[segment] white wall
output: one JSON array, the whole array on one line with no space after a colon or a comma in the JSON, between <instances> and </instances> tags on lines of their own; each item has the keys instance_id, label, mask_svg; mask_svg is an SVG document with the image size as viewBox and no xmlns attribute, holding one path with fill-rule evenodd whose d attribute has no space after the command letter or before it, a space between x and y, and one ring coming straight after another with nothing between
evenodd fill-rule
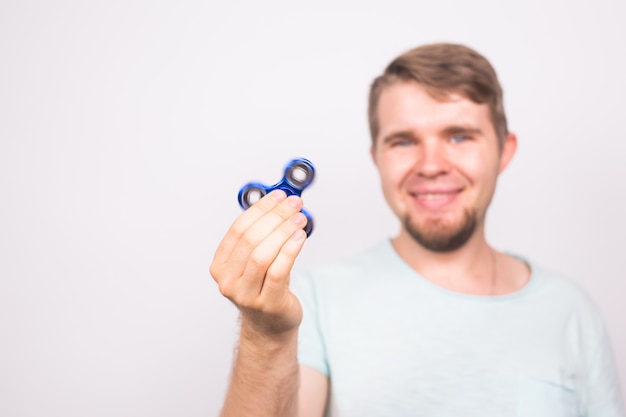
<instances>
[{"instance_id":1,"label":"white wall","mask_svg":"<svg viewBox=\"0 0 626 417\"><path fill-rule=\"evenodd\" d=\"M248 180L277 181L284 163L293 156L309 157L317 166L317 183L304 194L307 209L314 214L318 226L298 262L303 265L350 253L395 233L397 225L384 204L368 153L365 102L369 81L398 53L423 42L454 41L472 45L493 61L503 83L510 126L520 138L519 154L502 178L490 215L488 235L497 248L521 253L570 276L586 288L605 314L623 382L626 386L626 328L624 324L626 204L624 199L626 132L624 128L626 5L622 0L564 1L319 1L307 7L286 1L176 2L132 1L2 1L0 9L0 416L205 416L217 414L227 382L236 332L236 310L220 296L207 270L212 254L229 223L240 211L235 199L239 187Z\"/></svg>"}]
</instances>

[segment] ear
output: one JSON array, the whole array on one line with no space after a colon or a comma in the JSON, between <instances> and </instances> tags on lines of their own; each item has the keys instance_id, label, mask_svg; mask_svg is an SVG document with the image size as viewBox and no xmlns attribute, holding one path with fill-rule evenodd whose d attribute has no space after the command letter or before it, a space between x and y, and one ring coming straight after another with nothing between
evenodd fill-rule
<instances>
[{"instance_id":1,"label":"ear","mask_svg":"<svg viewBox=\"0 0 626 417\"><path fill-rule=\"evenodd\" d=\"M376 154L376 150L373 144L372 146L371 144L370 149L370 156L375 166L377 166Z\"/></svg>"},{"instance_id":2,"label":"ear","mask_svg":"<svg viewBox=\"0 0 626 417\"><path fill-rule=\"evenodd\" d=\"M517 136L513 133L508 133L503 143L500 156L500 160L499 169L498 173L502 173L509 164L516 152L517 148Z\"/></svg>"}]
</instances>

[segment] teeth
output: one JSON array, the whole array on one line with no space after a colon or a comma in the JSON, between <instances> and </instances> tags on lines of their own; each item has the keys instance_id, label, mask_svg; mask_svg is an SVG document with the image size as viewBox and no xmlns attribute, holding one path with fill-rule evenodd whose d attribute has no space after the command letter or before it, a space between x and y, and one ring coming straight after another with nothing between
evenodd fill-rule
<instances>
[{"instance_id":1,"label":"teeth","mask_svg":"<svg viewBox=\"0 0 626 417\"><path fill-rule=\"evenodd\" d=\"M442 193L429 193L425 194L419 194L418 197L423 199L430 200L440 199L444 198L448 196L448 194Z\"/></svg>"}]
</instances>

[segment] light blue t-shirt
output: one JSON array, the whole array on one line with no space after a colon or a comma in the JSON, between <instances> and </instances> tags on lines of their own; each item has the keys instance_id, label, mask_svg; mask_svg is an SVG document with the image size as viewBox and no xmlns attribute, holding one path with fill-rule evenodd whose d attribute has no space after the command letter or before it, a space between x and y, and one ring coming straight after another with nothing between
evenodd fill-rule
<instances>
[{"instance_id":1,"label":"light blue t-shirt","mask_svg":"<svg viewBox=\"0 0 626 417\"><path fill-rule=\"evenodd\" d=\"M345 260L295 273L292 279L292 288L303 305L304 315L299 338L299 362L329 375L330 381L328 416L391 417L417 416L484 417L495 416L544 417L580 416L595 417L624 417L612 351L600 315L585 293L571 281L530 264L532 272L530 282L521 290L512 294L494 297L465 295L449 291L435 285L412 270L397 254L388 240L371 249Z\"/></svg>"}]
</instances>

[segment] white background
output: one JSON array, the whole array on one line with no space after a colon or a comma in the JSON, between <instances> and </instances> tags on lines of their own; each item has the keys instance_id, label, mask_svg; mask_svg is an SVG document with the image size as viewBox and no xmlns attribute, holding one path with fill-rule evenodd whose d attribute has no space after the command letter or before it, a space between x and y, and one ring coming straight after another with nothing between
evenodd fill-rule
<instances>
[{"instance_id":1,"label":"white background","mask_svg":"<svg viewBox=\"0 0 626 417\"><path fill-rule=\"evenodd\" d=\"M605 315L624 387L626 383L626 315L625 175L626 5L622 0L505 2L485 0L317 2L307 6L285 1L232 1L225 5L196 1L0 1L0 416L216 416L228 381L237 327L235 307L221 297L208 271L213 251L232 220L241 212L235 200L240 185L254 179L270 184L279 180L284 164L295 155L310 158L317 168L316 184L304 193L306 208L315 216L317 227L298 262L305 265L349 254L396 233L397 225L384 202L368 152L366 99L369 83L393 57L418 44L437 41L462 42L477 49L494 63L503 85L510 127L520 138L519 154L501 178L488 223L488 238L498 249L517 252L570 277L586 288Z\"/></svg>"}]
</instances>

